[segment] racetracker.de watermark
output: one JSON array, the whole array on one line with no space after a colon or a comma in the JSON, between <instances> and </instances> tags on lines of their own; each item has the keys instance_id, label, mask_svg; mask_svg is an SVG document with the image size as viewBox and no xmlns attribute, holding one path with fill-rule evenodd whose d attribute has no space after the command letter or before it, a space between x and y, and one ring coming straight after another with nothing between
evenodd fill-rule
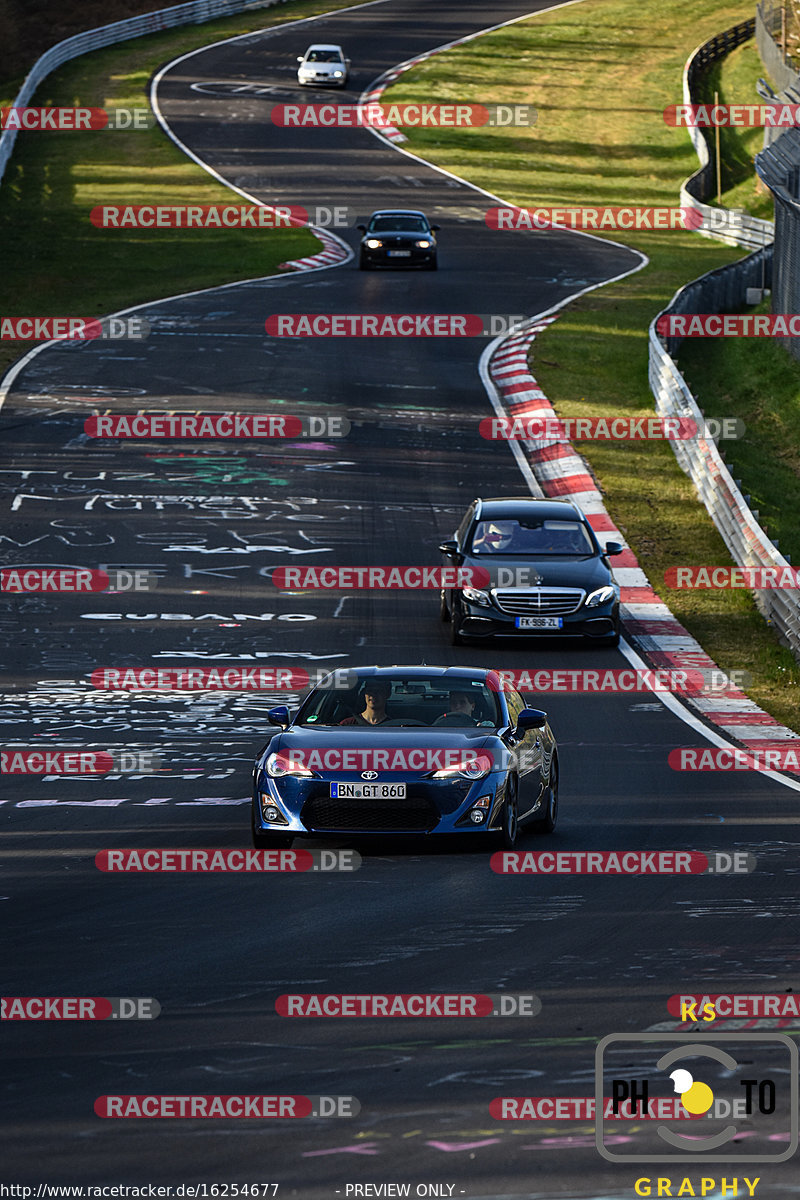
<instances>
[{"instance_id":1,"label":"racetracker.de watermark","mask_svg":"<svg viewBox=\"0 0 800 1200\"><path fill-rule=\"evenodd\" d=\"M477 778L495 768L494 758L490 753L467 749L423 746L414 747L328 746L320 745L308 750L298 748L275 753L275 774L326 772L390 772L433 773L442 778L468 772ZM502 758L501 765L505 765L511 755L507 751Z\"/></svg>"},{"instance_id":2,"label":"racetracker.de watermark","mask_svg":"<svg viewBox=\"0 0 800 1200\"><path fill-rule=\"evenodd\" d=\"M685 772L706 771L770 771L800 773L800 740L745 748L730 747L676 747L668 754L668 764L672 770Z\"/></svg>"},{"instance_id":3,"label":"racetracker.de watermark","mask_svg":"<svg viewBox=\"0 0 800 1200\"><path fill-rule=\"evenodd\" d=\"M800 569L789 566L730 567L708 565L704 566L681 566L668 568L664 573L665 586L674 589L751 589L755 590L796 589L800 586Z\"/></svg>"},{"instance_id":4,"label":"racetracker.de watermark","mask_svg":"<svg viewBox=\"0 0 800 1200\"><path fill-rule=\"evenodd\" d=\"M275 126L286 128L343 128L366 127L378 129L421 128L531 127L537 123L538 112L532 105L482 104L471 103L419 104L414 103L392 104L369 103L355 105L331 103L297 104L278 104L272 108L270 120Z\"/></svg>"},{"instance_id":5,"label":"racetracker.de watermark","mask_svg":"<svg viewBox=\"0 0 800 1200\"><path fill-rule=\"evenodd\" d=\"M675 994L669 997L667 1007L669 1014L682 1020L710 1020L708 1005L713 1011L713 1019L738 1018L756 1019L767 1018L786 1019L800 1017L800 996L793 994Z\"/></svg>"},{"instance_id":6,"label":"racetracker.de watermark","mask_svg":"<svg viewBox=\"0 0 800 1200\"><path fill-rule=\"evenodd\" d=\"M161 770L162 756L157 751L105 750L9 747L0 751L0 774L13 775L96 775L119 774L154 774Z\"/></svg>"},{"instance_id":7,"label":"racetracker.de watermark","mask_svg":"<svg viewBox=\"0 0 800 1200\"><path fill-rule=\"evenodd\" d=\"M106 205L94 207L89 214L91 223L101 229L161 228L180 229L221 229L225 228L284 229L301 227L309 224L308 210L301 206L203 205L140 205Z\"/></svg>"},{"instance_id":8,"label":"racetracker.de watermark","mask_svg":"<svg viewBox=\"0 0 800 1200\"><path fill-rule=\"evenodd\" d=\"M309 673L303 669L271 667L207 669L203 668L149 668L97 668L91 674L91 685L100 690L127 691L205 691L210 690L251 691L301 690L309 687Z\"/></svg>"},{"instance_id":9,"label":"racetracker.de watermark","mask_svg":"<svg viewBox=\"0 0 800 1200\"><path fill-rule=\"evenodd\" d=\"M735 337L744 338L767 337L800 337L800 314L723 314L719 313L701 314L670 313L659 316L656 321L656 331L662 337Z\"/></svg>"},{"instance_id":10,"label":"racetracker.de watermark","mask_svg":"<svg viewBox=\"0 0 800 1200\"><path fill-rule=\"evenodd\" d=\"M273 337L331 337L354 338L381 337L414 338L421 337L471 337L496 336L491 324L494 315L431 313L286 313L270 315L265 322L266 333Z\"/></svg>"},{"instance_id":11,"label":"racetracker.de watermark","mask_svg":"<svg viewBox=\"0 0 800 1200\"><path fill-rule=\"evenodd\" d=\"M271 580L273 586L284 591L320 589L327 590L406 590L453 588L468 586L483 588L491 582L490 571L481 567L439 567L410 565L383 567L361 566L339 567L280 567L272 569Z\"/></svg>"},{"instance_id":12,"label":"racetracker.de watermark","mask_svg":"<svg viewBox=\"0 0 800 1200\"><path fill-rule=\"evenodd\" d=\"M673 851L646 852L630 850L615 852L579 851L544 851L540 852L498 851L490 857L490 867L496 873L506 874L555 875L665 875L740 874L752 872L756 866L756 858L748 853Z\"/></svg>"},{"instance_id":13,"label":"racetracker.de watermark","mask_svg":"<svg viewBox=\"0 0 800 1200\"><path fill-rule=\"evenodd\" d=\"M699 210L691 207L677 208L622 207L538 208L521 208L505 206L490 208L485 214L485 223L489 229L500 231L544 230L554 228L590 231L624 230L631 231L696 230L702 224L703 218Z\"/></svg>"},{"instance_id":14,"label":"racetracker.de watermark","mask_svg":"<svg viewBox=\"0 0 800 1200\"><path fill-rule=\"evenodd\" d=\"M533 1017L542 1010L541 1000L533 993L504 993L481 994L283 994L274 1002L277 1015L288 1018L297 1017L375 1018L386 1017L416 1018L528 1017Z\"/></svg>"},{"instance_id":15,"label":"racetracker.de watermark","mask_svg":"<svg viewBox=\"0 0 800 1200\"><path fill-rule=\"evenodd\" d=\"M597 668L523 669L495 668L486 681L492 690L513 690L525 693L544 694L556 693L591 694L658 692L695 695L728 692L732 687L742 688L751 677L744 671L727 674L718 669L648 668Z\"/></svg>"},{"instance_id":16,"label":"racetracker.de watermark","mask_svg":"<svg viewBox=\"0 0 800 1200\"><path fill-rule=\"evenodd\" d=\"M101 319L73 317L20 317L0 316L0 340L25 341L122 341L126 340L141 341L149 337L152 325L145 319L137 317L110 317Z\"/></svg>"},{"instance_id":17,"label":"racetracker.de watermark","mask_svg":"<svg viewBox=\"0 0 800 1200\"><path fill-rule=\"evenodd\" d=\"M732 440L742 438L746 430L745 422L738 418L705 418L699 423L692 418L626 417L560 417L541 415L484 418L479 425L480 436L486 440L580 441L585 440L686 440L697 437L713 440Z\"/></svg>"},{"instance_id":18,"label":"racetracker.de watermark","mask_svg":"<svg viewBox=\"0 0 800 1200\"><path fill-rule=\"evenodd\" d=\"M788 128L800 123L800 105L792 104L684 104L668 105L663 111L664 122L671 127L705 128L728 127L757 127Z\"/></svg>"},{"instance_id":19,"label":"racetracker.de watermark","mask_svg":"<svg viewBox=\"0 0 800 1200\"><path fill-rule=\"evenodd\" d=\"M490 1102L489 1109L490 1116L496 1120L539 1120L548 1122L554 1120L585 1121L594 1120L596 1108L595 1097L497 1097ZM697 1119L684 1109L679 1098L668 1097L648 1099L648 1103L626 1101L618 1105L612 1097L604 1097L604 1118L620 1120Z\"/></svg>"},{"instance_id":20,"label":"racetracker.de watermark","mask_svg":"<svg viewBox=\"0 0 800 1200\"><path fill-rule=\"evenodd\" d=\"M94 858L97 869L109 873L142 873L146 874L173 873L348 873L360 869L362 858L355 850L309 850L173 849L153 848L143 850L115 849L98 852Z\"/></svg>"},{"instance_id":21,"label":"racetracker.de watermark","mask_svg":"<svg viewBox=\"0 0 800 1200\"><path fill-rule=\"evenodd\" d=\"M0 1020L155 1020L161 1012L161 1004L152 997L4 997L0 1001Z\"/></svg>"},{"instance_id":22,"label":"racetracker.de watermark","mask_svg":"<svg viewBox=\"0 0 800 1200\"><path fill-rule=\"evenodd\" d=\"M92 130L132 131L153 128L157 122L150 108L44 107L11 106L0 108L0 129L7 130L57 132L82 132Z\"/></svg>"},{"instance_id":23,"label":"racetracker.de watermark","mask_svg":"<svg viewBox=\"0 0 800 1200\"><path fill-rule=\"evenodd\" d=\"M103 592L152 591L157 587L158 578L155 573L142 569L137 570L66 567L19 566L0 569L0 593L46 593L53 594Z\"/></svg>"},{"instance_id":24,"label":"racetracker.de watermark","mask_svg":"<svg viewBox=\"0 0 800 1200\"><path fill-rule=\"evenodd\" d=\"M125 414L88 417L84 423L84 432L91 438L168 439L182 440L199 439L218 439L345 438L351 432L351 422L344 416L290 416L273 414L200 413L196 414Z\"/></svg>"},{"instance_id":25,"label":"racetracker.de watermark","mask_svg":"<svg viewBox=\"0 0 800 1200\"><path fill-rule=\"evenodd\" d=\"M323 1117L352 1118L360 1111L360 1102L352 1096L252 1095L127 1095L103 1095L95 1101L94 1110L97 1116L105 1118L218 1119L242 1118L261 1119L269 1118L294 1119Z\"/></svg>"}]
</instances>

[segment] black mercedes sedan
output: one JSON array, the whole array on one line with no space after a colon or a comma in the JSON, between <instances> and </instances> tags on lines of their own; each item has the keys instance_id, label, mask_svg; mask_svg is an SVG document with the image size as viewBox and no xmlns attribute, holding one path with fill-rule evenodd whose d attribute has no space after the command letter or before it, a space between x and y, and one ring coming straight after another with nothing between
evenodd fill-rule
<instances>
[{"instance_id":1,"label":"black mercedes sedan","mask_svg":"<svg viewBox=\"0 0 800 1200\"><path fill-rule=\"evenodd\" d=\"M356 226L363 234L360 245L359 268L363 270L377 266L392 267L406 267L413 266L431 270L437 270L437 244L435 234L440 227L430 223L423 212L415 210L380 210L373 213L366 225Z\"/></svg>"},{"instance_id":2,"label":"black mercedes sedan","mask_svg":"<svg viewBox=\"0 0 800 1200\"><path fill-rule=\"evenodd\" d=\"M578 636L606 645L619 644L619 586L614 581L607 557L622 554L624 547L613 541L601 547L587 518L573 502L520 497L477 499L471 504L454 536L438 546L448 565L478 568L476 578L487 581L482 586L443 590L440 597L441 620L450 622L452 645L471 639L492 637L549 636Z\"/></svg>"},{"instance_id":3,"label":"black mercedes sedan","mask_svg":"<svg viewBox=\"0 0 800 1200\"><path fill-rule=\"evenodd\" d=\"M555 827L558 809L558 749L545 712L526 707L520 695L496 671L461 667L396 666L356 668L327 676L309 693L293 717L286 706L273 707L266 715L275 731L254 764L251 821L253 844L258 849L287 845L299 835L463 835L514 847L522 825L529 824L533 832L550 833Z\"/></svg>"}]
</instances>

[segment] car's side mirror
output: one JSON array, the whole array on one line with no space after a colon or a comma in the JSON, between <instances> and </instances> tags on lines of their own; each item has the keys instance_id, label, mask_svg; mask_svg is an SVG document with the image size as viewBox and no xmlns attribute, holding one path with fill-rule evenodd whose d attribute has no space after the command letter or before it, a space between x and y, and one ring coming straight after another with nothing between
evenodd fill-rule
<instances>
[{"instance_id":1,"label":"car's side mirror","mask_svg":"<svg viewBox=\"0 0 800 1200\"><path fill-rule=\"evenodd\" d=\"M624 547L619 543L615 541L609 541L605 547L604 553L608 556L613 556L621 554L624 552Z\"/></svg>"},{"instance_id":2,"label":"car's side mirror","mask_svg":"<svg viewBox=\"0 0 800 1200\"><path fill-rule=\"evenodd\" d=\"M431 231L436 232L440 231L441 227L437 224L432 224L430 227Z\"/></svg>"},{"instance_id":3,"label":"car's side mirror","mask_svg":"<svg viewBox=\"0 0 800 1200\"><path fill-rule=\"evenodd\" d=\"M290 723L290 716L288 707L284 705L274 707L267 711L267 718L270 724L286 729Z\"/></svg>"},{"instance_id":4,"label":"car's side mirror","mask_svg":"<svg viewBox=\"0 0 800 1200\"><path fill-rule=\"evenodd\" d=\"M540 729L544 727L547 721L547 713L541 710L530 708L524 708L519 714L516 727L517 733L523 733L530 729Z\"/></svg>"},{"instance_id":5,"label":"car's side mirror","mask_svg":"<svg viewBox=\"0 0 800 1200\"><path fill-rule=\"evenodd\" d=\"M441 553L449 557L455 556L458 552L458 542L454 539L451 539L444 541L438 546Z\"/></svg>"},{"instance_id":6,"label":"car's side mirror","mask_svg":"<svg viewBox=\"0 0 800 1200\"><path fill-rule=\"evenodd\" d=\"M297 60L298 62L302 62L304 61L304 57L302 56L297 56Z\"/></svg>"},{"instance_id":7,"label":"car's side mirror","mask_svg":"<svg viewBox=\"0 0 800 1200\"><path fill-rule=\"evenodd\" d=\"M356 224L356 229L362 232L366 233L366 226L363 224Z\"/></svg>"}]
</instances>

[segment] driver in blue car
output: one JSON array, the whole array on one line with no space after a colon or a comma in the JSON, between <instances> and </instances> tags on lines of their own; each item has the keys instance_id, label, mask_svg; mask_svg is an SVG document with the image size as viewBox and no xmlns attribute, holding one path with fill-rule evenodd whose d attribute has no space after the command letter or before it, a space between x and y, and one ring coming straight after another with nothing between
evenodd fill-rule
<instances>
[{"instance_id":1,"label":"driver in blue car","mask_svg":"<svg viewBox=\"0 0 800 1200\"><path fill-rule=\"evenodd\" d=\"M373 726L382 724L390 719L386 711L386 703L391 694L391 683L387 680L378 678L366 681L363 688L363 698L365 706L363 712L343 719L339 724L344 725Z\"/></svg>"}]
</instances>

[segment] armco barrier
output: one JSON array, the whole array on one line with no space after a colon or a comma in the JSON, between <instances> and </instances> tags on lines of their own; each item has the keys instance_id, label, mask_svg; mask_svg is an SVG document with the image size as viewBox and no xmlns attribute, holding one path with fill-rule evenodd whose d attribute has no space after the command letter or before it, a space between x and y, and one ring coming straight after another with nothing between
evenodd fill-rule
<instances>
[{"instance_id":1,"label":"armco barrier","mask_svg":"<svg viewBox=\"0 0 800 1200\"><path fill-rule=\"evenodd\" d=\"M800 201L797 197L800 180L800 127L790 127L756 156L755 163L757 173L773 193L776 219L775 248L772 293L772 307L774 312L800 313ZM800 358L800 347L795 339L780 339L795 359Z\"/></svg>"},{"instance_id":2,"label":"armco barrier","mask_svg":"<svg viewBox=\"0 0 800 1200\"><path fill-rule=\"evenodd\" d=\"M746 248L763 247L745 259L702 276L679 290L663 313L706 313L741 310L747 303L747 288L772 288L774 225L741 212L732 212L702 203L713 192L715 179L707 144L699 128L688 129L702 166L681 187L681 206L693 207L703 215L701 235ZM679 465L692 480L699 496L738 566L783 566L789 564L761 528L713 442L701 438L671 443ZM673 358L682 339L660 339L654 320L649 329L649 381L659 415L702 419L702 413ZM777 590L755 591L755 604L800 661L800 599L797 592ZM753 20L737 25L700 46L689 58L684 69L683 102L696 103L694 88L701 68L752 36L756 25ZM718 232L719 213L725 212L725 233ZM791 307L782 307L779 311L797 311Z\"/></svg>"},{"instance_id":3,"label":"armco barrier","mask_svg":"<svg viewBox=\"0 0 800 1200\"><path fill-rule=\"evenodd\" d=\"M788 566L787 562L758 523L757 514L750 510L713 441L698 438L671 443L680 466L692 480L699 495L735 562L741 566ZM767 247L743 260L704 275L677 292L664 313L716 312L744 307L746 288L770 285L772 247ZM656 317L649 329L650 356L649 378L658 413L663 416L687 417L701 423L703 414L673 359L656 331ZM782 640L800 661L800 596L796 590L755 590L756 604ZM674 354L682 339L669 339L669 351Z\"/></svg>"},{"instance_id":4,"label":"armco barrier","mask_svg":"<svg viewBox=\"0 0 800 1200\"><path fill-rule=\"evenodd\" d=\"M687 130L701 164L697 171L682 184L680 192L680 206L693 208L702 215L703 221L697 232L703 236L752 250L772 243L774 233L772 223L754 217L742 211L722 210L704 203L715 191L715 167L710 158L707 142L700 128L690 126ZM685 65L683 79L683 100L685 104L697 103L696 86L700 74L705 67L752 37L755 31L756 19L750 19L731 28L700 45L689 57ZM720 230L720 212L724 213L724 231Z\"/></svg>"},{"instance_id":5,"label":"armco barrier","mask_svg":"<svg viewBox=\"0 0 800 1200\"><path fill-rule=\"evenodd\" d=\"M55 69L70 60L92 51L127 40L181 25L203 23L220 17L276 5L287 0L190 0L190 2L144 14L85 31L55 44L38 59L27 76L13 102L13 106L26 106L43 80ZM0 137L0 182L10 158L18 130L6 130Z\"/></svg>"},{"instance_id":6,"label":"armco barrier","mask_svg":"<svg viewBox=\"0 0 800 1200\"><path fill-rule=\"evenodd\" d=\"M761 0L756 7L755 31L759 55L769 74L779 89L783 90L791 86L797 78L797 71L778 40L786 29L786 12L783 0Z\"/></svg>"}]
</instances>

